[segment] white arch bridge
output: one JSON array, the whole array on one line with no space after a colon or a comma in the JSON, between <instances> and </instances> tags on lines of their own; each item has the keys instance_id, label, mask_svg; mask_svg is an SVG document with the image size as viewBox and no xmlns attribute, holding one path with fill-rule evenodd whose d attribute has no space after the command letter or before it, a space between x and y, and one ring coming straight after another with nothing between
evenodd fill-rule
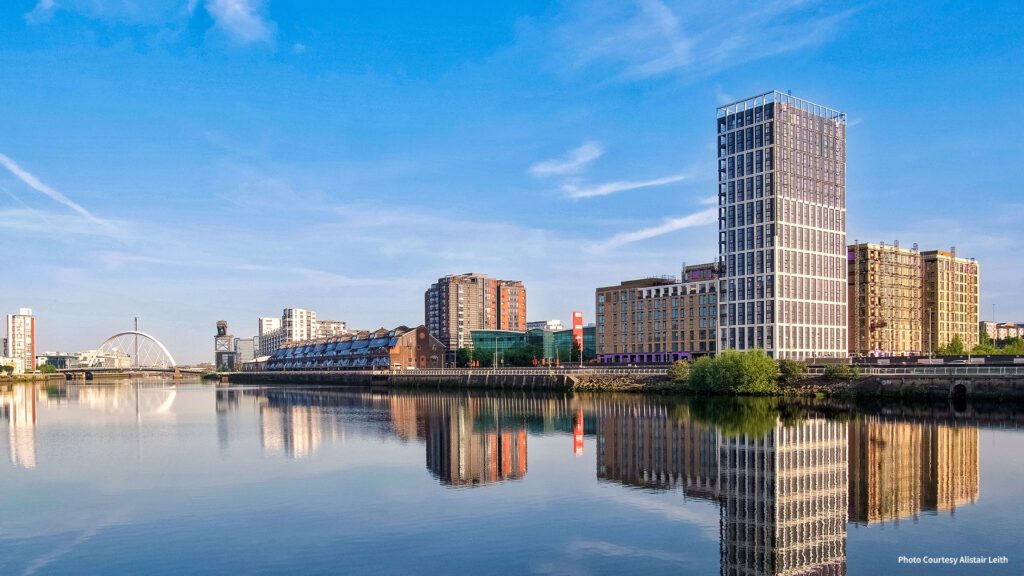
<instances>
[{"instance_id":1,"label":"white arch bridge","mask_svg":"<svg viewBox=\"0 0 1024 576\"><path fill-rule=\"evenodd\" d=\"M151 369L174 370L176 364L169 350L158 340L152 335L142 332L133 330L118 333L108 338L82 362L82 368Z\"/></svg>"},{"instance_id":2,"label":"white arch bridge","mask_svg":"<svg viewBox=\"0 0 1024 576\"><path fill-rule=\"evenodd\" d=\"M108 338L96 349L92 351L83 358L78 368L63 371L66 372L158 372L179 373L192 371L179 369L172 355L165 345L152 335L136 330L119 332Z\"/></svg>"}]
</instances>

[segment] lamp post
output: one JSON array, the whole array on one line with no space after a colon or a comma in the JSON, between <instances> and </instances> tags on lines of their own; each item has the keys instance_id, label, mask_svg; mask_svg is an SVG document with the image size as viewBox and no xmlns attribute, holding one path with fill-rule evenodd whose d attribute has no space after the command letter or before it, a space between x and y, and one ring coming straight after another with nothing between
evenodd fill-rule
<instances>
[{"instance_id":1,"label":"lamp post","mask_svg":"<svg viewBox=\"0 0 1024 576\"><path fill-rule=\"evenodd\" d=\"M929 359L932 359L933 355L932 336L932 324L931 307L927 307L928 321L928 341Z\"/></svg>"}]
</instances>

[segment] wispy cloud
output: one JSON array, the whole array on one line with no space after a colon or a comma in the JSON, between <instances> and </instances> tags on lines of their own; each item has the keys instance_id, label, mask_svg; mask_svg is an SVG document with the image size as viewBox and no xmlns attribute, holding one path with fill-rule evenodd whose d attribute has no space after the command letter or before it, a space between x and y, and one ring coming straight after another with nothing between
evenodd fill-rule
<instances>
[{"instance_id":1,"label":"wispy cloud","mask_svg":"<svg viewBox=\"0 0 1024 576\"><path fill-rule=\"evenodd\" d=\"M655 179L631 181L616 181L593 185L582 185L577 182L568 182L562 185L561 189L570 198L577 199L604 196L621 192L666 185L690 179L690 174L683 173Z\"/></svg>"},{"instance_id":2,"label":"wispy cloud","mask_svg":"<svg viewBox=\"0 0 1024 576\"><path fill-rule=\"evenodd\" d=\"M684 216L666 219L658 225L624 233L616 234L606 241L594 246L600 251L612 249L628 244L650 239L683 229L708 225L717 221L718 208L713 207Z\"/></svg>"},{"instance_id":3,"label":"wispy cloud","mask_svg":"<svg viewBox=\"0 0 1024 576\"><path fill-rule=\"evenodd\" d=\"M107 221L97 217L86 209L63 194L42 182L32 174L28 172L7 156L0 152L0 165L2 165L16 177L31 188L43 194L52 200L69 208L86 220L113 232L118 232L117 227Z\"/></svg>"},{"instance_id":4,"label":"wispy cloud","mask_svg":"<svg viewBox=\"0 0 1024 576\"><path fill-rule=\"evenodd\" d=\"M39 0L33 9L33 10L24 15L25 20L31 24L41 23L47 21L51 18L56 7L54 0Z\"/></svg>"},{"instance_id":5,"label":"wispy cloud","mask_svg":"<svg viewBox=\"0 0 1024 576\"><path fill-rule=\"evenodd\" d=\"M269 42L273 40L276 30L276 24L270 21L265 20L261 14L263 2L259 0L207 0L205 7L218 26L236 41L243 44Z\"/></svg>"},{"instance_id":6,"label":"wispy cloud","mask_svg":"<svg viewBox=\"0 0 1024 576\"><path fill-rule=\"evenodd\" d=\"M623 79L650 77L671 73L706 74L731 66L823 43L837 35L855 10L834 5L828 0L770 0L753 7L738 0L724 0L711 4L656 0L642 0L634 5L595 8L591 3L574 4L573 15L556 33L574 67L583 67L598 63L608 64L618 68ZM720 14L729 14L729 18L721 18Z\"/></svg>"},{"instance_id":7,"label":"wispy cloud","mask_svg":"<svg viewBox=\"0 0 1024 576\"><path fill-rule=\"evenodd\" d=\"M561 158L551 159L535 163L529 169L530 174L539 177L560 176L578 173L592 162L604 154L604 148L599 142L584 142L581 146L571 150Z\"/></svg>"}]
</instances>

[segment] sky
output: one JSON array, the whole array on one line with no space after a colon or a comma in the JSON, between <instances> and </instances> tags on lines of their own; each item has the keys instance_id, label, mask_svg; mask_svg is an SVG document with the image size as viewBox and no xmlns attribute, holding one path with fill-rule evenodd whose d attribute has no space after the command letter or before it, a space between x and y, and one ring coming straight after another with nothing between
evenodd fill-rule
<instances>
[{"instance_id":1,"label":"sky","mask_svg":"<svg viewBox=\"0 0 1024 576\"><path fill-rule=\"evenodd\" d=\"M648 275L678 275L681 266L715 259L715 122L717 106L775 88L848 113L848 239L947 249L980 261L982 319L1024 320L1022 249L1024 150L1022 2L835 2L808 0L689 2L371 2L256 0L8 0L0 4L0 247L0 314L31 306L37 315L38 350L88 350L138 320L183 362L211 361L216 320L227 320L234 336L253 336L259 316L279 316L283 307L303 307L363 329L423 323L423 291L440 276L473 271L527 283L529 319L569 318L574 309L594 319L594 288Z\"/></svg>"}]
</instances>

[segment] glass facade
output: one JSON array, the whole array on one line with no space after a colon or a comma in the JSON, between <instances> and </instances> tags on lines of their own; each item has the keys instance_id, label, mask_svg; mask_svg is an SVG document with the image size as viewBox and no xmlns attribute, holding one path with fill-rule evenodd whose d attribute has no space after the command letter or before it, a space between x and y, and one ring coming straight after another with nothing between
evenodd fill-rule
<instances>
[{"instance_id":1,"label":"glass facade","mask_svg":"<svg viewBox=\"0 0 1024 576\"><path fill-rule=\"evenodd\" d=\"M845 234L845 114L778 92L770 92L718 108L717 128L720 267L725 272L719 283L719 349L764 349L777 358L847 357L847 336Z\"/></svg>"}]
</instances>

